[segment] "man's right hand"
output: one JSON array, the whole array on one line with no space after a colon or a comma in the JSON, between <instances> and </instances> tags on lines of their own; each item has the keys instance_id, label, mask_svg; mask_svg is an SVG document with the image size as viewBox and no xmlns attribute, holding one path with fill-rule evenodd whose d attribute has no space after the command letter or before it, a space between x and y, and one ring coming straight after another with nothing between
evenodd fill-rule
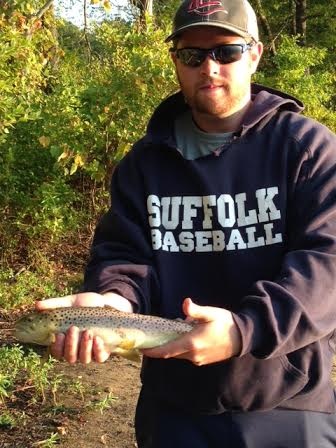
<instances>
[{"instance_id":1,"label":"man's right hand","mask_svg":"<svg viewBox=\"0 0 336 448\"><path fill-rule=\"evenodd\" d=\"M80 362L86 364L92 361L101 362L105 362L109 357L111 353L105 346L102 339L92 335L87 329L81 333L77 327L73 326L64 334L62 333L56 335L56 340L50 347L52 356L58 359L64 359L70 363ZM37 310L48 310L63 307L97 307L110 306L125 312L132 312L133 310L131 303L123 297L117 294L110 292L103 295L91 292L86 292L60 297L52 298L42 301L36 302L35 306Z\"/></svg>"}]
</instances>

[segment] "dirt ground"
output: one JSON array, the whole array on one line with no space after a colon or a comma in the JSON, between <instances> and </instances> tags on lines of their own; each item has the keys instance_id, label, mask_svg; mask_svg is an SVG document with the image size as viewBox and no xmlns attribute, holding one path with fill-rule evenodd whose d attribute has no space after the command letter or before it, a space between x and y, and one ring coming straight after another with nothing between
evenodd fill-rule
<instances>
[{"instance_id":1,"label":"dirt ground","mask_svg":"<svg viewBox=\"0 0 336 448\"><path fill-rule=\"evenodd\" d=\"M78 364L72 365L62 362L56 364L55 373L64 375L64 382L76 381L83 386L82 395L74 392L74 388L67 392L57 391L56 396L56 405L50 392L46 398L46 403L32 402L29 386L15 394L15 400L6 400L6 406L0 404L0 417L4 412L12 411L23 418L12 428L0 427L0 448L46 448L57 446L64 448L97 448L101 447L116 448L132 448L137 446L135 441L133 421L137 397L140 385L139 376L141 367L138 363L114 356L104 364L93 363L86 366ZM7 333L3 323L0 329L0 346L4 345L9 346L13 343ZM50 436L55 433L55 443L50 442Z\"/></svg>"},{"instance_id":2,"label":"dirt ground","mask_svg":"<svg viewBox=\"0 0 336 448\"><path fill-rule=\"evenodd\" d=\"M71 366L64 364L58 365L57 370L65 373L67 377L80 377L80 381L86 386L87 390L84 394L84 403L101 400L110 393L117 398L112 403L110 409L103 410L86 408L81 398L59 396L58 399L62 404L57 411L53 405L49 414L39 415L38 408L24 409L29 418L26 425L11 429L0 430L0 448L26 448L43 446L43 442L53 433L60 435L57 445L66 448L95 448L99 447L122 448L129 448L136 447L133 426L133 419L139 386L139 367L130 362L118 358L114 358L103 365L92 364L84 367L79 365Z\"/></svg>"},{"instance_id":3,"label":"dirt ground","mask_svg":"<svg viewBox=\"0 0 336 448\"><path fill-rule=\"evenodd\" d=\"M22 415L22 420L12 428L0 427L0 448L49 448L55 446L59 446L63 448L105 448L133 448L137 446L135 441L133 421L137 397L140 385L139 377L140 371L140 364L117 357L113 357L104 364L72 365L62 362L56 364L56 373L64 375L63 382L76 381L83 385L83 394L57 391L55 404L50 391L45 403L37 402L32 402L30 388L24 388L15 395L15 400L6 402L6 406L0 404L0 417L3 412L11 411L18 412ZM6 330L6 323L0 313L0 347L4 344L9 346L13 343ZM49 439L53 433L56 437L55 444ZM336 368L334 364L333 377L336 381Z\"/></svg>"}]
</instances>

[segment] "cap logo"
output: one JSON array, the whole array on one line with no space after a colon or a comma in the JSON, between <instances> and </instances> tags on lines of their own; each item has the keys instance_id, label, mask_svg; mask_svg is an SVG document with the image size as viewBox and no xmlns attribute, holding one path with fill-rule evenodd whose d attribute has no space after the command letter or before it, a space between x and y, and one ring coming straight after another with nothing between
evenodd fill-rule
<instances>
[{"instance_id":1,"label":"cap logo","mask_svg":"<svg viewBox=\"0 0 336 448\"><path fill-rule=\"evenodd\" d=\"M199 15L206 16L210 15L219 11L224 11L226 14L227 12L222 5L221 1L219 0L192 0L189 5L188 9L188 13L195 13Z\"/></svg>"}]
</instances>

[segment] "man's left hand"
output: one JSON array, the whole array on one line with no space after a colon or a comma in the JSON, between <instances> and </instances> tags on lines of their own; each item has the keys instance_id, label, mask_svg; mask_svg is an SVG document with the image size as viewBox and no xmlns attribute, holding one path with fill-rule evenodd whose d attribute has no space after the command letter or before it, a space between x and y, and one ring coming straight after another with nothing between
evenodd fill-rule
<instances>
[{"instance_id":1,"label":"man's left hand","mask_svg":"<svg viewBox=\"0 0 336 448\"><path fill-rule=\"evenodd\" d=\"M194 329L175 340L159 347L141 350L145 356L156 358L176 358L189 360L196 365L200 366L226 360L240 353L241 349L241 337L240 332L233 319L231 312L226 309L208 306L202 306L195 304L189 297L183 301L183 310L188 320L196 320L197 322Z\"/></svg>"}]
</instances>

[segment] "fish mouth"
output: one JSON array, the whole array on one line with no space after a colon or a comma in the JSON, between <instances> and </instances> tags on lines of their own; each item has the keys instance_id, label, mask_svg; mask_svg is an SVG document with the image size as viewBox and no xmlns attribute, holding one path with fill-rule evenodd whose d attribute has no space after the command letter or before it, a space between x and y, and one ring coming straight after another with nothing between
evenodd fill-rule
<instances>
[{"instance_id":1,"label":"fish mouth","mask_svg":"<svg viewBox=\"0 0 336 448\"><path fill-rule=\"evenodd\" d=\"M12 333L16 340L18 340L20 342L26 343L31 341L31 339L27 334L26 332L22 332L15 329L14 331L13 329L13 333Z\"/></svg>"},{"instance_id":2,"label":"fish mouth","mask_svg":"<svg viewBox=\"0 0 336 448\"><path fill-rule=\"evenodd\" d=\"M40 344L47 338L45 334L36 334L36 332L26 328L24 328L17 327L13 329L13 337L20 342L25 343Z\"/></svg>"}]
</instances>

